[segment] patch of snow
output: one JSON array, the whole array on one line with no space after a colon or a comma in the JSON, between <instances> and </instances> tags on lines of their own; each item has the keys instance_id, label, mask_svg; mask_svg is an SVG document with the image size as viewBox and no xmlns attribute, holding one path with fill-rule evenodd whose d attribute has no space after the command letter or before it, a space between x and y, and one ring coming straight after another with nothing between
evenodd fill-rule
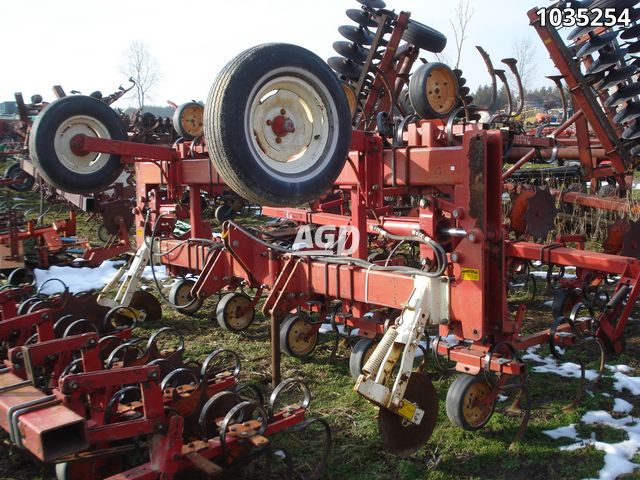
<instances>
[{"instance_id":1,"label":"patch of snow","mask_svg":"<svg viewBox=\"0 0 640 480\"><path fill-rule=\"evenodd\" d=\"M630 403L623 399L619 398L615 398L614 402L613 411L619 413L629 413L633 410L634 406Z\"/></svg>"},{"instance_id":2,"label":"patch of snow","mask_svg":"<svg viewBox=\"0 0 640 480\"><path fill-rule=\"evenodd\" d=\"M156 279L160 282L169 278L168 274L167 274L165 266L155 266L154 270ZM152 266L146 266L142 274L142 279L153 281L153 277Z\"/></svg>"},{"instance_id":3,"label":"patch of snow","mask_svg":"<svg viewBox=\"0 0 640 480\"><path fill-rule=\"evenodd\" d=\"M83 292L104 287L115 275L122 262L106 261L96 268L63 266L51 266L48 270L36 269L34 271L36 283L36 287L39 288L47 282L41 293L48 294L61 293L64 289L63 284L53 279L61 280L69 289L70 293L76 293Z\"/></svg>"},{"instance_id":4,"label":"patch of snow","mask_svg":"<svg viewBox=\"0 0 640 480\"><path fill-rule=\"evenodd\" d=\"M620 392L622 392L625 390L629 391L633 395L640 395L640 377L631 377L623 373L619 372L615 372L613 375L614 381L614 388Z\"/></svg>"},{"instance_id":5,"label":"patch of snow","mask_svg":"<svg viewBox=\"0 0 640 480\"><path fill-rule=\"evenodd\" d=\"M580 438L575 427L575 424L571 424L565 427L560 427L556 429L552 430L543 430L543 433L547 435L553 439L556 440L560 438L567 438L575 440L579 440Z\"/></svg>"},{"instance_id":6,"label":"patch of snow","mask_svg":"<svg viewBox=\"0 0 640 480\"><path fill-rule=\"evenodd\" d=\"M540 364L533 367L533 372L546 373L552 373L563 377L572 378L579 378L581 374L580 365L570 362L559 362L552 356L543 356L535 353L538 348L537 346L527 349L526 354L521 358ZM595 381L598 377L598 373L596 370L588 369L585 372L585 378L590 381ZM560 349L556 348L560 354L562 354Z\"/></svg>"}]
</instances>

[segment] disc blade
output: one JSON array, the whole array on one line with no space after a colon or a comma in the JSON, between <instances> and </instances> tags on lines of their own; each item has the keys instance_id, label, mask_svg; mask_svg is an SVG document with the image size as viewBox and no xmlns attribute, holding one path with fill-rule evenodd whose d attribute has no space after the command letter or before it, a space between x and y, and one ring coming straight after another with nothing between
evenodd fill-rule
<instances>
[{"instance_id":1,"label":"disc blade","mask_svg":"<svg viewBox=\"0 0 640 480\"><path fill-rule=\"evenodd\" d=\"M612 42L617 36L619 32L615 31L611 31L592 38L580 48L576 54L579 57L585 56L595 52L600 49Z\"/></svg>"},{"instance_id":2,"label":"disc blade","mask_svg":"<svg viewBox=\"0 0 640 480\"><path fill-rule=\"evenodd\" d=\"M621 48L613 51L601 54L595 62L587 69L586 74L589 75L598 73L603 71L614 65L624 58L628 51L629 50L625 48Z\"/></svg>"},{"instance_id":3,"label":"disc blade","mask_svg":"<svg viewBox=\"0 0 640 480\"><path fill-rule=\"evenodd\" d=\"M132 295L129 305L130 308L142 310L146 312L145 322L152 322L160 320L162 317L162 308L157 298L147 291L139 290Z\"/></svg>"},{"instance_id":4,"label":"disc blade","mask_svg":"<svg viewBox=\"0 0 640 480\"><path fill-rule=\"evenodd\" d=\"M544 241L555 225L555 218L558 212L555 197L551 194L547 188L534 187L536 192L532 197L528 199L527 206L523 217L526 224L526 232L532 236L535 242L539 240Z\"/></svg>"},{"instance_id":5,"label":"disc blade","mask_svg":"<svg viewBox=\"0 0 640 480\"><path fill-rule=\"evenodd\" d=\"M639 24L632 26L623 30L620 36L621 39L626 40L636 38L640 36L640 24Z\"/></svg>"},{"instance_id":6,"label":"disc blade","mask_svg":"<svg viewBox=\"0 0 640 480\"><path fill-rule=\"evenodd\" d=\"M470 92L470 88L465 86L466 87L461 87L459 90L459 96L466 97Z\"/></svg>"},{"instance_id":7,"label":"disc blade","mask_svg":"<svg viewBox=\"0 0 640 480\"><path fill-rule=\"evenodd\" d=\"M359 79L362 71L361 67L352 61L342 57L330 57L327 62L332 69L340 74L352 79Z\"/></svg>"},{"instance_id":8,"label":"disc blade","mask_svg":"<svg viewBox=\"0 0 640 480\"><path fill-rule=\"evenodd\" d=\"M458 83L459 87L463 87L467 82L466 78L464 77L459 77L458 79Z\"/></svg>"},{"instance_id":9,"label":"disc blade","mask_svg":"<svg viewBox=\"0 0 640 480\"><path fill-rule=\"evenodd\" d=\"M377 27L378 25L376 21L371 18L369 14L364 11L360 9L346 9L346 14L351 20L360 25L367 27Z\"/></svg>"},{"instance_id":10,"label":"disc blade","mask_svg":"<svg viewBox=\"0 0 640 480\"><path fill-rule=\"evenodd\" d=\"M622 240L622 248L620 255L633 258L640 259L640 221L630 222L628 231L623 235Z\"/></svg>"},{"instance_id":11,"label":"disc blade","mask_svg":"<svg viewBox=\"0 0 640 480\"><path fill-rule=\"evenodd\" d=\"M636 95L640 94L640 83L633 83L633 84L621 87L605 101L605 106L610 107L618 105L627 101L631 99Z\"/></svg>"},{"instance_id":12,"label":"disc blade","mask_svg":"<svg viewBox=\"0 0 640 480\"><path fill-rule=\"evenodd\" d=\"M629 80L632 75L635 74L638 69L638 67L634 65L626 65L628 66L613 69L609 72L597 86L598 89L602 89L607 90L621 83L626 80Z\"/></svg>"},{"instance_id":13,"label":"disc blade","mask_svg":"<svg viewBox=\"0 0 640 480\"><path fill-rule=\"evenodd\" d=\"M616 114L613 119L614 122L620 124L625 123L640 117L640 104L636 102L631 102L622 110L617 113Z\"/></svg>"},{"instance_id":14,"label":"disc blade","mask_svg":"<svg viewBox=\"0 0 640 480\"><path fill-rule=\"evenodd\" d=\"M334 50L339 54L348 59L358 63L362 63L366 61L369 53L369 49L366 49L354 43L345 41L336 41L333 45Z\"/></svg>"},{"instance_id":15,"label":"disc blade","mask_svg":"<svg viewBox=\"0 0 640 480\"><path fill-rule=\"evenodd\" d=\"M348 40L357 44L364 45L371 45L374 38L374 36L372 33L365 30L363 28L350 25L341 25L338 30L340 34Z\"/></svg>"},{"instance_id":16,"label":"disc blade","mask_svg":"<svg viewBox=\"0 0 640 480\"><path fill-rule=\"evenodd\" d=\"M415 404L424 411L424 415L419 425L409 422L386 408L380 408L378 420L379 431L385 448L390 453L402 456L407 456L416 451L426 443L432 434L437 422L438 410L438 398L436 390L431 380L427 375L413 371L409 378L404 398Z\"/></svg>"},{"instance_id":17,"label":"disc blade","mask_svg":"<svg viewBox=\"0 0 640 480\"><path fill-rule=\"evenodd\" d=\"M636 54L640 52L640 40L635 40L637 41L627 44L628 52L631 55Z\"/></svg>"},{"instance_id":18,"label":"disc blade","mask_svg":"<svg viewBox=\"0 0 640 480\"><path fill-rule=\"evenodd\" d=\"M632 125L634 126L627 127L624 131L622 135L622 139L625 140L634 140L640 138L640 126L638 125Z\"/></svg>"},{"instance_id":19,"label":"disc blade","mask_svg":"<svg viewBox=\"0 0 640 480\"><path fill-rule=\"evenodd\" d=\"M366 7L373 9L382 9L386 7L386 3L382 0L356 0L360 3Z\"/></svg>"}]
</instances>

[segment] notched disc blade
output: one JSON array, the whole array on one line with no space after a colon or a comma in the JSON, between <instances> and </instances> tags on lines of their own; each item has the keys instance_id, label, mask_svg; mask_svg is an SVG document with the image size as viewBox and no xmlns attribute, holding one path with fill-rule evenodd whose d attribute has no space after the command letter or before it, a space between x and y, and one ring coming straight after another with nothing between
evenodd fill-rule
<instances>
[{"instance_id":1,"label":"notched disc blade","mask_svg":"<svg viewBox=\"0 0 640 480\"><path fill-rule=\"evenodd\" d=\"M378 420L379 431L385 448L390 453L402 456L407 456L421 448L430 438L437 423L438 409L438 398L436 390L431 380L427 375L412 371L405 393L405 399L417 404L419 408L425 412L420 425L412 424L396 414L385 408L380 408Z\"/></svg>"},{"instance_id":2,"label":"notched disc blade","mask_svg":"<svg viewBox=\"0 0 640 480\"><path fill-rule=\"evenodd\" d=\"M605 101L605 106L609 107L618 105L632 99L634 97L640 93L640 83L633 83L633 84L626 86L620 88Z\"/></svg>"},{"instance_id":3,"label":"notched disc blade","mask_svg":"<svg viewBox=\"0 0 640 480\"><path fill-rule=\"evenodd\" d=\"M640 138L640 126L638 125L632 125L634 126L627 127L624 131L622 135L622 139L625 140L634 140Z\"/></svg>"},{"instance_id":4,"label":"notched disc blade","mask_svg":"<svg viewBox=\"0 0 640 480\"><path fill-rule=\"evenodd\" d=\"M372 33L365 30L361 27L358 27L350 25L341 25L338 30L340 34L348 40L357 44L364 45L371 45L374 38L374 36Z\"/></svg>"},{"instance_id":5,"label":"notched disc blade","mask_svg":"<svg viewBox=\"0 0 640 480\"><path fill-rule=\"evenodd\" d=\"M638 67L634 65L627 65L627 66L616 68L610 71L597 86L598 89L609 89L622 82L629 79L638 69Z\"/></svg>"},{"instance_id":6,"label":"notched disc blade","mask_svg":"<svg viewBox=\"0 0 640 480\"><path fill-rule=\"evenodd\" d=\"M636 38L640 36L640 24L639 24L632 26L623 30L620 36L621 39L626 40Z\"/></svg>"},{"instance_id":7,"label":"notched disc blade","mask_svg":"<svg viewBox=\"0 0 640 480\"><path fill-rule=\"evenodd\" d=\"M615 115L613 119L614 122L619 124L628 122L637 118L640 117L640 104L636 102L631 102L622 110Z\"/></svg>"},{"instance_id":8,"label":"notched disc blade","mask_svg":"<svg viewBox=\"0 0 640 480\"><path fill-rule=\"evenodd\" d=\"M576 55L580 57L592 54L593 53L602 48L613 41L617 36L619 32L615 31L610 31L594 37L589 40L588 42L581 46Z\"/></svg>"},{"instance_id":9,"label":"notched disc blade","mask_svg":"<svg viewBox=\"0 0 640 480\"><path fill-rule=\"evenodd\" d=\"M361 63L365 62L369 53L369 50L364 48L361 46L351 42L343 41L336 41L333 45L334 50L339 54L346 58L355 62Z\"/></svg>"},{"instance_id":10,"label":"notched disc blade","mask_svg":"<svg viewBox=\"0 0 640 480\"><path fill-rule=\"evenodd\" d=\"M587 69L586 74L589 75L595 74L603 71L614 65L624 58L628 51L626 48L622 48L609 52L601 54L595 62Z\"/></svg>"},{"instance_id":11,"label":"notched disc blade","mask_svg":"<svg viewBox=\"0 0 640 480\"><path fill-rule=\"evenodd\" d=\"M628 47L628 53L631 54L636 54L640 52L640 40L635 41L635 42L628 44L627 49Z\"/></svg>"},{"instance_id":12,"label":"notched disc blade","mask_svg":"<svg viewBox=\"0 0 640 480\"><path fill-rule=\"evenodd\" d=\"M367 27L377 27L378 25L376 21L371 18L369 14L364 11L360 9L346 9L346 14L351 20L360 25Z\"/></svg>"},{"instance_id":13,"label":"notched disc blade","mask_svg":"<svg viewBox=\"0 0 640 480\"><path fill-rule=\"evenodd\" d=\"M352 61L342 57L332 57L328 59L328 63L331 68L340 74L352 79L359 79L362 71L361 67Z\"/></svg>"}]
</instances>

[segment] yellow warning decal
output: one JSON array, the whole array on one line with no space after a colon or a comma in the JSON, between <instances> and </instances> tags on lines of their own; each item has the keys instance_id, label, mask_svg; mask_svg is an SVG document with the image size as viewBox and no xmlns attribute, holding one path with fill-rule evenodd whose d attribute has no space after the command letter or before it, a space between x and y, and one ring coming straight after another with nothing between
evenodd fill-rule
<instances>
[{"instance_id":1,"label":"yellow warning decal","mask_svg":"<svg viewBox=\"0 0 640 480\"><path fill-rule=\"evenodd\" d=\"M396 411L399 415L408 420L412 421L416 411L417 407L409 401L404 400L401 407Z\"/></svg>"},{"instance_id":2,"label":"yellow warning decal","mask_svg":"<svg viewBox=\"0 0 640 480\"><path fill-rule=\"evenodd\" d=\"M466 280L479 281L480 279L480 273L479 269L463 268L462 271L462 280Z\"/></svg>"}]
</instances>

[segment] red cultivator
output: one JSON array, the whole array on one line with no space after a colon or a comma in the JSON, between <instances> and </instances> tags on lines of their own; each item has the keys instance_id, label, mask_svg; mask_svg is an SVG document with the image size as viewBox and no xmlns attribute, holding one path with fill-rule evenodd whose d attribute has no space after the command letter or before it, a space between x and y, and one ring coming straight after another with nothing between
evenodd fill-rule
<instances>
[{"instance_id":1,"label":"red cultivator","mask_svg":"<svg viewBox=\"0 0 640 480\"><path fill-rule=\"evenodd\" d=\"M271 320L273 386L279 394L281 352L300 357L312 352L324 317L364 337L351 354L356 391L380 407L379 425L385 448L399 454L411 453L429 439L437 421L438 398L430 377L412 367L426 330L435 331L431 345L436 364L449 363L458 374L447 394L447 415L455 425L472 431L488 423L500 392L514 392L524 412L519 437L527 423L529 407L525 366L519 353L532 346L549 344L554 355L562 355L557 347L587 352L593 347L602 368L605 350L622 351L624 328L640 292L640 263L625 232L609 254L584 251L585 235L558 235L553 243L543 244L554 226L556 198L586 206L632 210L619 199L604 200L590 192L560 193L549 185L527 185L523 165L549 148L554 161L577 155L590 180L614 177L620 193L638 162L628 141L620 142L596 100L573 68L563 69L558 38L535 25L551 52L558 47L558 64L581 110L545 137L523 133L514 120L521 107L495 112L495 100L487 107L474 106L465 93L461 74L440 63L424 63L409 76L421 50L441 51L446 41L442 35L410 18L408 12L389 12L381 0L366 0L361 10L347 12L359 25L339 28L348 41L333 45L342 56L328 61L340 78L319 58L300 47L284 44L264 44L243 52L225 67L211 89L204 114L203 138L183 139L171 148L127 142L112 109L89 97L66 97L44 109L34 124L30 151L37 166L53 185L77 192L103 188L129 164L136 165L135 227L137 240L175 276L198 275L197 280L184 278L172 289L171 300L179 311L194 313L208 296L242 287L256 293L229 293L217 306L217 321L225 328L239 332L251 323L257 302L263 298L262 313ZM197 441L187 413L163 416L163 429L151 434L162 389L136 375L141 398L124 406L123 416L144 405L142 417L135 420L149 437L150 462L113 478L165 478L194 467L214 476L238 455L266 445L265 436L303 421L309 395L304 388L303 402L277 413L271 400L266 411L261 401L243 401L240 394L220 393L209 398L201 410ZM525 305L510 311L507 299L508 280L527 271L530 262L540 262L561 288L554 310L556 317L544 330L524 335ZM216 237L202 215L201 192L219 195L227 186L249 201L265 206L262 213L289 221L286 228L250 228L228 219ZM110 389L113 371L94 371L85 365L84 372L59 377L59 393L75 398L70 385L93 375L108 379L95 388ZM505 172L503 161L521 146L532 148ZM125 433L96 434L88 443L96 445L124 438ZM131 345L119 351L122 372L129 372L126 355L145 356ZM503 191L513 192L509 226L503 220ZM554 278L554 270L575 267L577 278ZM131 423L124 421L104 429L131 434ZM556 138L575 122L576 138ZM479 48L493 76L503 77ZM145 375L161 374L158 366L144 368ZM188 222L189 231L177 231L178 222ZM595 300L609 293L598 312ZM516 63L507 58L504 62L516 73ZM97 340L89 334L73 341Z\"/></svg>"}]
</instances>

